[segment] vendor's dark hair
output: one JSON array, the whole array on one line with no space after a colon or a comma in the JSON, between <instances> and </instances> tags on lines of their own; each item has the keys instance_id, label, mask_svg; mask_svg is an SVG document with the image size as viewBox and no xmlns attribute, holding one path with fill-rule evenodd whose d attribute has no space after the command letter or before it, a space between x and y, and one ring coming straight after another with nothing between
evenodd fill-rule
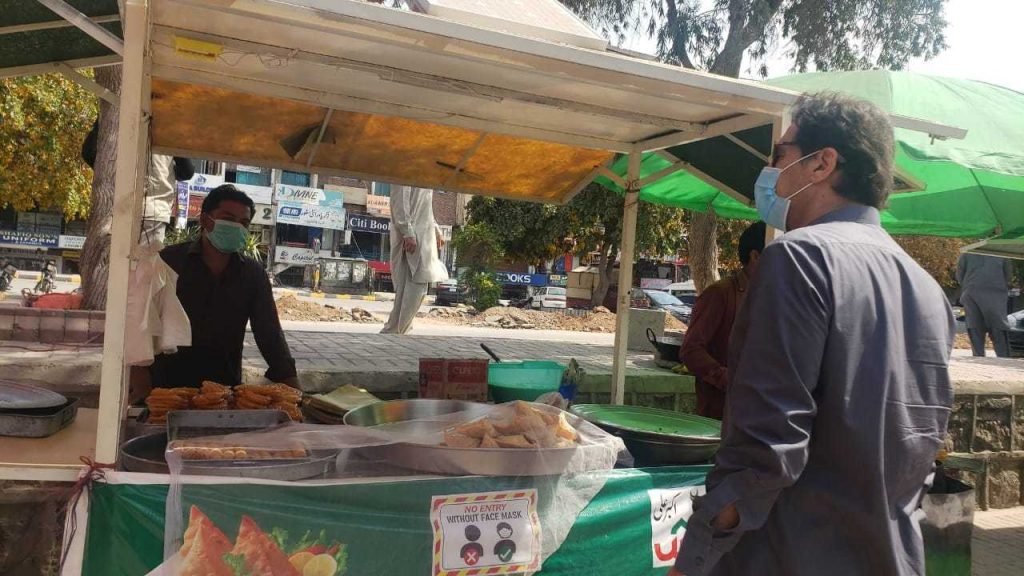
<instances>
[{"instance_id":1,"label":"vendor's dark hair","mask_svg":"<svg viewBox=\"0 0 1024 576\"><path fill-rule=\"evenodd\" d=\"M863 100L828 92L801 96L792 110L792 122L797 127L795 141L804 155L829 147L834 148L842 158L839 171L838 193L851 201L881 209L885 206L893 185L894 157L894 143L893 128L885 112L873 104Z\"/></svg>"},{"instance_id":2,"label":"vendor's dark hair","mask_svg":"<svg viewBox=\"0 0 1024 576\"><path fill-rule=\"evenodd\" d=\"M252 199L245 193L230 184L224 184L213 189L202 202L201 213L209 213L218 208L223 201L232 201L240 203L247 206L250 210L250 217L255 214L255 205Z\"/></svg>"},{"instance_id":3,"label":"vendor's dark hair","mask_svg":"<svg viewBox=\"0 0 1024 576\"><path fill-rule=\"evenodd\" d=\"M766 225L762 220L751 225L741 234L738 245L738 255L742 265L746 266L750 260L751 253L756 250L760 253L764 251L766 231Z\"/></svg>"}]
</instances>

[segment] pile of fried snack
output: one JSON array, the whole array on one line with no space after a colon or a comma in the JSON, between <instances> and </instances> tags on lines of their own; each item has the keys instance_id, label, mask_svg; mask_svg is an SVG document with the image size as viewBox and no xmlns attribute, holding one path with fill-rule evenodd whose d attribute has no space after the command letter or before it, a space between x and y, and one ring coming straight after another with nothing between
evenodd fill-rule
<instances>
[{"instance_id":1,"label":"pile of fried snack","mask_svg":"<svg viewBox=\"0 0 1024 576\"><path fill-rule=\"evenodd\" d=\"M443 446L459 448L501 448L524 449L551 448L568 448L576 446L578 441L578 433L566 418L566 413L554 408L532 405L527 402L516 401L510 405L498 406L486 416L445 430Z\"/></svg>"},{"instance_id":2,"label":"pile of fried snack","mask_svg":"<svg viewBox=\"0 0 1024 576\"><path fill-rule=\"evenodd\" d=\"M159 424L166 422L168 412L175 410L273 409L285 411L293 421L302 421L302 413L299 407L303 394L298 390L283 384L250 384L240 385L233 388L206 380L200 389L190 388L154 388L145 401L149 411L148 423Z\"/></svg>"},{"instance_id":3,"label":"pile of fried snack","mask_svg":"<svg viewBox=\"0 0 1024 576\"><path fill-rule=\"evenodd\" d=\"M298 445L287 448L247 448L239 446L237 442L233 443L215 440L176 440L168 446L169 450L176 452L185 460L259 460L282 459L299 459L307 457L309 453L306 449Z\"/></svg>"}]
</instances>

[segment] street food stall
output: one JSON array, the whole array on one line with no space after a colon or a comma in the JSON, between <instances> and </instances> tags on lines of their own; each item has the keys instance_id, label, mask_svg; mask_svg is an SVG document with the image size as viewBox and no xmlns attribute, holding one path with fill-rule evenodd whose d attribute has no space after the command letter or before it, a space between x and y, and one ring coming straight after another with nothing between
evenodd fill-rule
<instances>
[{"instance_id":1,"label":"street food stall","mask_svg":"<svg viewBox=\"0 0 1024 576\"><path fill-rule=\"evenodd\" d=\"M657 574L672 563L692 498L703 482L704 467L630 468L622 437L588 417L533 405L478 407L407 419L385 429L251 421L218 440L208 440L217 423L179 425L173 414L184 408L233 406L289 411L284 392L273 387L187 393L152 403L166 412L161 448L165 468L133 473L102 468L124 459L127 389L124 356L129 277L133 267L148 151L205 158L530 201L566 202L600 174L625 188L622 260L633 261L638 197L641 186L683 169L714 184L697 159L683 162L663 150L768 125L777 139L796 93L747 81L728 79L635 58L601 47L527 36L351 0L127 0L102 2L38 0L67 22L19 24L18 35L76 31L95 41L64 58L58 37L42 62L9 61L6 76L60 70L119 106L118 153L99 409L81 409L72 425L45 440L0 439L2 478L78 482L67 531L63 573L144 575L163 564L170 574L183 573L181 563L208 559L227 575L262 566L255 574L364 574L431 570L431 574L578 573L587 568L615 574ZM617 322L612 399L623 404L629 292L622 291ZM121 94L113 96L74 68L121 63ZM673 162L641 179L641 153L654 151ZM480 432L508 424L501 411L520 410L520 422L499 437ZM629 158L626 179L607 169L619 155ZM480 424L467 438L448 438L449 427ZM619 286L632 286L632 266L621 266ZM709 442L686 432L681 438L705 451ZM914 120L913 127L940 134L945 128Z\"/></svg>"}]
</instances>

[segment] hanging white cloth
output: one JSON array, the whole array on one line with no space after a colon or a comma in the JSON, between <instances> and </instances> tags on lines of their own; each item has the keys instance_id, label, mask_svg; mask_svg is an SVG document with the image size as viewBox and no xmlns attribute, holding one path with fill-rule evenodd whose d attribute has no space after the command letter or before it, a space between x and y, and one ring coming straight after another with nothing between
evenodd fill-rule
<instances>
[{"instance_id":1,"label":"hanging white cloth","mask_svg":"<svg viewBox=\"0 0 1024 576\"><path fill-rule=\"evenodd\" d=\"M125 364L137 366L150 366L157 354L177 352L178 347L191 345L192 337L189 319L176 295L177 273L164 262L159 253L163 246L160 241L139 247L136 261L130 275L125 336Z\"/></svg>"}]
</instances>

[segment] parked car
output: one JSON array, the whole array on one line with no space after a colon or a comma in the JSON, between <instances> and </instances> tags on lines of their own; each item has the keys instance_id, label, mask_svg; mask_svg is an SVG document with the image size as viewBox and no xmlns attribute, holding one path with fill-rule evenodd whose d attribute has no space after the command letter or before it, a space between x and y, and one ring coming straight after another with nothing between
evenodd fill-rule
<instances>
[{"instance_id":1,"label":"parked car","mask_svg":"<svg viewBox=\"0 0 1024 576\"><path fill-rule=\"evenodd\" d=\"M565 309L567 305L566 300L566 289L559 287L545 287L537 290L533 295L532 306L535 308L550 308Z\"/></svg>"},{"instance_id":2,"label":"parked car","mask_svg":"<svg viewBox=\"0 0 1024 576\"><path fill-rule=\"evenodd\" d=\"M685 304L692 308L695 304L697 299L697 291L693 280L689 280L684 282L669 284L664 291L678 298Z\"/></svg>"},{"instance_id":3,"label":"parked car","mask_svg":"<svg viewBox=\"0 0 1024 576\"><path fill-rule=\"evenodd\" d=\"M1010 356L1016 358L1024 358L1024 309L1008 315L1007 320L1009 327L1008 337L1010 352Z\"/></svg>"},{"instance_id":4,"label":"parked car","mask_svg":"<svg viewBox=\"0 0 1024 576\"><path fill-rule=\"evenodd\" d=\"M454 306L466 302L468 290L465 286L461 284L455 279L449 279L438 283L436 290L436 295L434 303L435 306Z\"/></svg>"},{"instance_id":5,"label":"parked car","mask_svg":"<svg viewBox=\"0 0 1024 576\"><path fill-rule=\"evenodd\" d=\"M678 298L664 291L647 289L643 291L649 303L650 309L659 309L667 311L677 319L684 323L689 323L692 312L692 307L686 304Z\"/></svg>"}]
</instances>

